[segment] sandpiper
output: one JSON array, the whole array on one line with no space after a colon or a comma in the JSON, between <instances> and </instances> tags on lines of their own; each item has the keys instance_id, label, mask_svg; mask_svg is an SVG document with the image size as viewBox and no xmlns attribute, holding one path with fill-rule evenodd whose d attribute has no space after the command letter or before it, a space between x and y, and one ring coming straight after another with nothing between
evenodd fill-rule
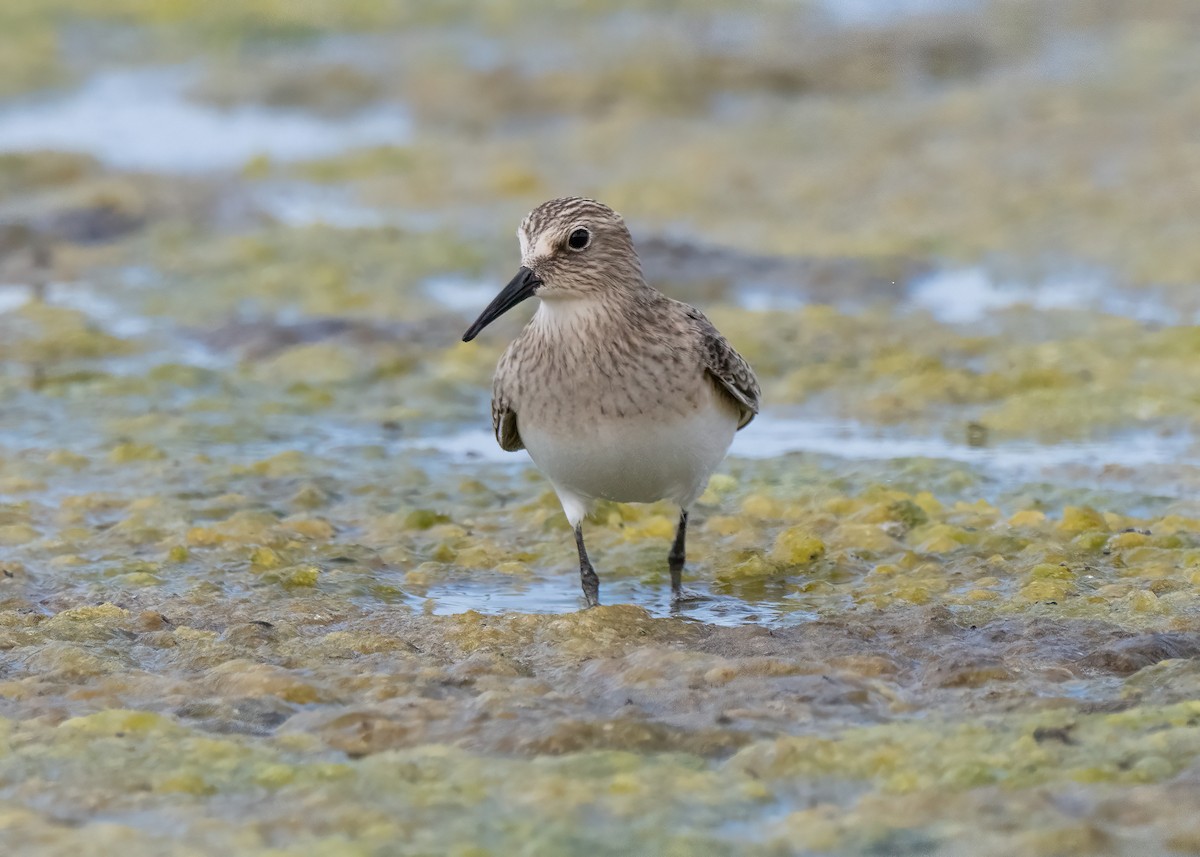
<instances>
[{"instance_id":1,"label":"sandpiper","mask_svg":"<svg viewBox=\"0 0 1200 857\"><path fill-rule=\"evenodd\" d=\"M673 604L681 600L688 510L727 451L736 431L748 424L759 410L760 389L752 369L699 310L667 297L645 282L630 233L620 215L595 200L573 197L548 201L531 211L517 231L523 261L517 273L462 336L470 342L492 321L532 295L541 301L531 321L505 351L495 373L491 411L495 437L504 451L526 450L552 484L575 535L586 606L598 605L599 583L584 546L582 522L598 498L621 502L671 501L681 507L676 536L668 556Z\"/></svg>"}]
</instances>

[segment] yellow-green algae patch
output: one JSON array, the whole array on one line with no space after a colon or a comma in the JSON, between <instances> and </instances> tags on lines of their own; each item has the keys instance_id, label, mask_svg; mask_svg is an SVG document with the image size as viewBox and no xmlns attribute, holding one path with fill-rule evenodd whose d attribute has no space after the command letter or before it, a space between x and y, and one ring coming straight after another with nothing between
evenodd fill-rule
<instances>
[{"instance_id":1,"label":"yellow-green algae patch","mask_svg":"<svg viewBox=\"0 0 1200 857\"><path fill-rule=\"evenodd\" d=\"M799 777L827 777L872 780L884 791L902 793L925 790L970 788L998 783L1010 788L1026 788L1050 781L1071 780L1082 782L1155 782L1168 779L1186 768L1200 751L1200 702L1192 701L1159 709L1148 707L1118 713L1081 716L1075 713L1053 712L1017 718L987 718L970 724L916 723L846 731L833 738L787 738L768 744L757 744L740 751L730 763L769 781Z\"/></svg>"},{"instance_id":2,"label":"yellow-green algae patch","mask_svg":"<svg viewBox=\"0 0 1200 857\"><path fill-rule=\"evenodd\" d=\"M296 734L262 742L238 735L205 734L159 713L112 709L51 724L0 720L0 774L10 785L4 828L11 841L67 846L95 835L92 824L46 831L51 819L98 811L108 818L127 819L126 835L141 848L155 844L156 832L136 824L137 814L167 810L202 813L210 823L175 831L176 844L204 849L237 842L244 853L275 853L351 842L364 853L425 853L437 843L444 848L532 849L537 853L619 853L652 845L661 853L784 854L797 845L825 850L858 849L918 835L931 848L959 833L954 821L933 811L936 800L969 805L984 788L1001 788L1012 797L991 796L992 809L977 831L991 849L1005 842L1021 854L1057 853L1031 830L1017 834L1028 795L1047 782L1074 783L1075 809L1050 809L1051 826L1090 822L1102 838L1113 823L1110 784L1126 784L1136 800L1176 786L1165 785L1200 754L1200 708L1191 702L1112 713L1083 714L1065 711L992 716L971 724L919 721L849 729L833 735L756 740L723 762L675 752L648 756L613 749L531 757L483 755L439 743L377 752L356 760L331 756ZM1161 821L1146 815L1124 818L1140 835L1195 836L1194 826L1167 812ZM812 796L813 806L780 817L772 808L797 789ZM53 796L53 817L44 809L52 771L71 785ZM753 836L730 840L728 830L754 827ZM840 783L856 785L849 801Z\"/></svg>"},{"instance_id":3,"label":"yellow-green algae patch","mask_svg":"<svg viewBox=\"0 0 1200 857\"><path fill-rule=\"evenodd\" d=\"M155 832L137 827L135 815L171 805L210 816L210 823L174 831L176 846L205 848L236 843L241 853L300 853L300 849L326 849L340 842L353 853L500 853L513 848L540 853L575 853L589 847L613 854L638 842L662 847L660 853L691 853L693 847L716 848L711 853L738 853L713 832L725 818L763 805L768 793L748 779L731 789L720 771L691 757L669 755L650 760L625 752L592 753L538 760L486 757L439 745L378 755L352 763L309 755L285 741L255 747L239 737L206 736L139 712L110 712L49 727L4 722L11 749L2 762L7 772L24 772L29 795L42 790L36 779L53 768L70 779L74 801L99 801L105 814L123 827L134 844L144 848L156 842ZM65 846L85 831L64 829L45 840L47 817L35 811L17 812L6 818L5 830L10 842ZM693 826L656 827L652 817L692 821Z\"/></svg>"}]
</instances>

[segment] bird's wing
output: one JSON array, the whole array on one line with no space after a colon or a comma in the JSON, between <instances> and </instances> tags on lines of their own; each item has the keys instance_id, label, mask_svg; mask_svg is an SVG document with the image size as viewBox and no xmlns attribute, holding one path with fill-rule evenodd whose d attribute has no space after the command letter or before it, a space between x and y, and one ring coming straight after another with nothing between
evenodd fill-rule
<instances>
[{"instance_id":1,"label":"bird's wing","mask_svg":"<svg viewBox=\"0 0 1200 857\"><path fill-rule=\"evenodd\" d=\"M517 427L517 414L513 405L511 393L508 389L508 382L513 376L507 369L509 353L507 350L499 364L494 378L491 410L494 433L500 447L506 451L518 451L525 448Z\"/></svg>"},{"instance_id":2,"label":"bird's wing","mask_svg":"<svg viewBox=\"0 0 1200 857\"><path fill-rule=\"evenodd\" d=\"M720 389L732 399L740 411L738 429L745 427L759 411L761 394L759 384L753 371L747 362L728 342L702 312L688 305L684 305L702 339L703 357L706 371Z\"/></svg>"}]
</instances>

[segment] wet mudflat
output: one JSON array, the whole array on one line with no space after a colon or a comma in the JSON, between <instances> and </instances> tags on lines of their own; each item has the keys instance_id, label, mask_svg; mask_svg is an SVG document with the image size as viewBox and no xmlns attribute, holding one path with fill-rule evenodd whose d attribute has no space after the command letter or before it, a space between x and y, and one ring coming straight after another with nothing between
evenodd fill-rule
<instances>
[{"instance_id":1,"label":"wet mudflat","mask_svg":"<svg viewBox=\"0 0 1200 857\"><path fill-rule=\"evenodd\" d=\"M16 854L810 854L937 855L1172 854L1200 850L1200 446L1200 259L1180 214L1194 205L1200 61L1190 5L1005 3L837 4L708 9L679 16L603 3L543 16L498 3L479 18L353 4L58 3L1 14L5 96L0 123L0 843ZM651 281L704 309L759 370L768 410L744 432L692 515L688 585L699 598L672 613L666 565L672 509L605 505L588 526L606 606L582 613L571 539L554 495L525 457L496 450L486 424L490 372L518 317L468 346L460 332L517 264L512 229L532 204L563 193L589 192L628 214Z\"/></svg>"}]
</instances>

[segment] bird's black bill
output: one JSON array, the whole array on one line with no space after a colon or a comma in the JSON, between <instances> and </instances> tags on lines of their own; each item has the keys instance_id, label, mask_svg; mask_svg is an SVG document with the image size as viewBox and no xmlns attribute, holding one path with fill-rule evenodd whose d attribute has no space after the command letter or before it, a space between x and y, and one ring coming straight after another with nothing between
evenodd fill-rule
<instances>
[{"instance_id":1,"label":"bird's black bill","mask_svg":"<svg viewBox=\"0 0 1200 857\"><path fill-rule=\"evenodd\" d=\"M516 275L499 293L464 334L462 338L465 343L471 341L489 324L510 309L533 295L536 288L541 282L530 268L522 266Z\"/></svg>"}]
</instances>

